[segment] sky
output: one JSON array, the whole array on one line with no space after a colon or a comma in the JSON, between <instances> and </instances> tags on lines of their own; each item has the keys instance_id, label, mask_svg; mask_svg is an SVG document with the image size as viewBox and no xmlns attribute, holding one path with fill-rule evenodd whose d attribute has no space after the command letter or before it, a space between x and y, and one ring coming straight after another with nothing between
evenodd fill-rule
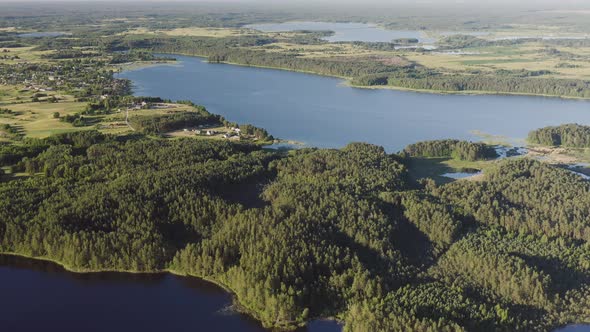
<instances>
[{"instance_id":1,"label":"sky","mask_svg":"<svg viewBox=\"0 0 590 332\"><path fill-rule=\"evenodd\" d=\"M321 5L338 5L375 6L384 7L400 5L421 6L433 6L450 5L475 7L479 6L484 7L525 7L529 9L574 9L578 8L583 9L590 9L590 0L121 0L117 1L113 0L0 0L0 3L22 3L26 2L49 3L65 3L63 2L78 3L107 2L116 3L190 3L243 4L284 5L297 5L312 4L316 6Z\"/></svg>"},{"instance_id":2,"label":"sky","mask_svg":"<svg viewBox=\"0 0 590 332\"><path fill-rule=\"evenodd\" d=\"M400 4L413 4L417 3L428 4L443 4L447 3L458 4L488 4L509 5L522 4L550 6L586 6L590 5L590 0L164 0L121 0L116 2L183 2L188 3L192 2L197 3L262 3L274 4L281 3L287 4L292 3L312 3L317 4L321 3L330 4L342 4L342 3L391 5ZM30 2L43 2L47 3L54 2L75 2L79 3L88 2L115 2L114 0L0 0L0 3Z\"/></svg>"}]
</instances>

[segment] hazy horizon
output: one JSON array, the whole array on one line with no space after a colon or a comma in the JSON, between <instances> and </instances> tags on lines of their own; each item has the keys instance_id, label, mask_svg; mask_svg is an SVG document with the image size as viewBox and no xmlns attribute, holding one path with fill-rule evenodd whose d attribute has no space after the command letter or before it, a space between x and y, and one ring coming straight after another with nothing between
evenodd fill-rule
<instances>
[{"instance_id":1,"label":"hazy horizon","mask_svg":"<svg viewBox=\"0 0 590 332\"><path fill-rule=\"evenodd\" d=\"M361 3L357 0L285 0L281 1L273 0L175 0L124 0L120 1L106 0L0 0L0 3L10 4L29 3L51 3L55 4L66 3L116 3L120 4L131 3L172 4L207 4L211 5L218 4L260 4L277 6L286 5L344 5L363 6L372 5L385 6L408 5L413 6L462 5L493 7L503 7L507 6L511 7L550 8L590 8L590 3L586 0L527 0L514 2L514 0L495 0L490 2L489 0L420 0L416 1L408 0L365 0Z\"/></svg>"}]
</instances>

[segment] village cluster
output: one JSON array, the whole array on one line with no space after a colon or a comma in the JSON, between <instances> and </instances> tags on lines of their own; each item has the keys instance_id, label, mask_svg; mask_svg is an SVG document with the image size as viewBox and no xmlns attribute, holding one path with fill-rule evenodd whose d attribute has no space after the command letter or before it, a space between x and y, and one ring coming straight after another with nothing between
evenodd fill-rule
<instances>
[{"instance_id":1,"label":"village cluster","mask_svg":"<svg viewBox=\"0 0 590 332\"><path fill-rule=\"evenodd\" d=\"M219 132L213 129L209 129L202 125L200 125L196 128L192 129L186 128L182 131L186 133L191 133L198 136L212 136L221 135L222 138L227 139L239 139L241 134L241 130L237 127L233 127L229 128L229 131L223 132Z\"/></svg>"},{"instance_id":2,"label":"village cluster","mask_svg":"<svg viewBox=\"0 0 590 332\"><path fill-rule=\"evenodd\" d=\"M86 63L76 63L73 61L64 61L57 64L22 63L12 64L6 64L0 63L0 85L20 85L24 86L24 90L40 92L59 90L69 91L76 96L81 97L95 96L104 94L115 95L120 95L130 90L129 83L125 80L115 79L111 77L111 73L102 71L99 64L90 62Z\"/></svg>"}]
</instances>

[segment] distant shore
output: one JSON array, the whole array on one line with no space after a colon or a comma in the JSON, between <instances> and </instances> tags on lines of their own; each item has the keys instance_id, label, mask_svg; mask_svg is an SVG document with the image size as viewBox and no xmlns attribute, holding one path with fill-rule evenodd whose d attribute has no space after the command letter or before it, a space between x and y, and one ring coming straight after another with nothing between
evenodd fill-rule
<instances>
[{"instance_id":1,"label":"distant shore","mask_svg":"<svg viewBox=\"0 0 590 332\"><path fill-rule=\"evenodd\" d=\"M445 95L479 95L502 96L525 96L536 97L555 98L571 100L578 100L589 101L590 97L562 96L554 95L517 92L486 91L472 90L457 91L445 90L423 89L418 89L387 85L376 86L358 85L352 83L352 77L348 77L321 73L312 71L303 70L272 66L247 64L232 62L219 62L219 64L233 65L237 66L288 71L327 77L338 78L344 80L343 85L348 87L362 89L372 89L404 91L410 92L434 94ZM142 69L143 68L162 65L173 65L179 61L175 62L166 62L140 63L136 66L131 65L127 67L121 67L122 71ZM209 58L204 55L191 54L187 53L162 53L154 52L157 54L161 54L185 56L205 59Z\"/></svg>"}]
</instances>

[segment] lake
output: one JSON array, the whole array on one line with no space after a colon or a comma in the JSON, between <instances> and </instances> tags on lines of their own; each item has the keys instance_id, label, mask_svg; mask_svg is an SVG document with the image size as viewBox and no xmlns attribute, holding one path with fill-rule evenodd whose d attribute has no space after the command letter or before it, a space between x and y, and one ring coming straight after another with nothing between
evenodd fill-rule
<instances>
[{"instance_id":1,"label":"lake","mask_svg":"<svg viewBox=\"0 0 590 332\"><path fill-rule=\"evenodd\" d=\"M475 176L483 173L480 171L478 172L459 172L449 173L445 173L440 176L445 177L452 179L458 180L459 179L463 179Z\"/></svg>"},{"instance_id":2,"label":"lake","mask_svg":"<svg viewBox=\"0 0 590 332\"><path fill-rule=\"evenodd\" d=\"M424 140L448 138L475 140L486 138L516 144L522 144L529 131L543 126L575 122L582 124L590 124L590 101L524 96L468 95L451 95L422 93L384 89L363 89L347 87L342 79L286 71L221 64L209 64L201 58L194 57L174 56L180 61L173 65L167 64L152 66L123 72L117 76L133 80L135 95L157 96L174 100L189 100L207 107L209 111L225 116L229 120L263 127L276 137L302 142L316 147L341 147L352 141L362 141L384 146L388 152L397 152L409 144Z\"/></svg>"},{"instance_id":3,"label":"lake","mask_svg":"<svg viewBox=\"0 0 590 332\"><path fill-rule=\"evenodd\" d=\"M56 264L10 256L0 255L0 325L3 331L38 331L42 330L63 332L94 331L126 332L131 331L175 331L266 332L259 323L246 316L232 311L228 307L232 302L231 296L221 288L196 278L181 277L168 274L140 274L106 273L79 274L67 272ZM308 328L300 331L321 332L334 332L342 330L335 322L317 321L311 323Z\"/></svg>"},{"instance_id":4,"label":"lake","mask_svg":"<svg viewBox=\"0 0 590 332\"><path fill-rule=\"evenodd\" d=\"M590 332L590 325L578 324L573 324L575 325L570 325L556 330L553 332Z\"/></svg>"},{"instance_id":5,"label":"lake","mask_svg":"<svg viewBox=\"0 0 590 332\"><path fill-rule=\"evenodd\" d=\"M62 32L33 32L31 33L26 33L18 34L18 37L27 38L31 38L50 37L57 37L67 35L66 33Z\"/></svg>"},{"instance_id":6,"label":"lake","mask_svg":"<svg viewBox=\"0 0 590 332\"><path fill-rule=\"evenodd\" d=\"M427 36L424 32L420 31L404 30L387 30L373 24L361 23L340 23L318 22L287 22L283 23L273 23L247 25L244 27L265 32L279 32L303 30L320 31L334 31L333 35L323 39L332 42L353 41L376 42L390 42L395 39L406 38L416 38L422 43L434 43L436 40Z\"/></svg>"}]
</instances>

